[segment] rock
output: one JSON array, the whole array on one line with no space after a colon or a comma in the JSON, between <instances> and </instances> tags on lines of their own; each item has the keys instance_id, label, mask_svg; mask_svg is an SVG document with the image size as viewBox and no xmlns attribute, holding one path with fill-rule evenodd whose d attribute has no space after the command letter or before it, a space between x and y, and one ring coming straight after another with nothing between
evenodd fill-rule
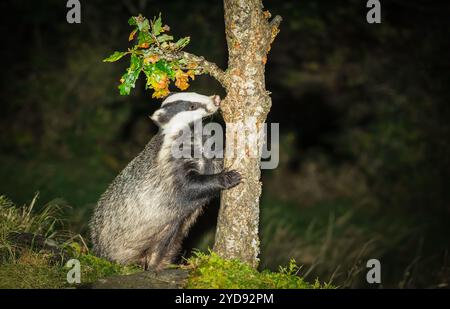
<instances>
[{"instance_id":1,"label":"rock","mask_svg":"<svg viewBox=\"0 0 450 309\"><path fill-rule=\"evenodd\" d=\"M117 275L102 279L88 286L83 287L85 288L100 289L177 289L181 288L185 285L190 271L179 269L166 269L157 273L154 271L145 271L130 275Z\"/></svg>"}]
</instances>

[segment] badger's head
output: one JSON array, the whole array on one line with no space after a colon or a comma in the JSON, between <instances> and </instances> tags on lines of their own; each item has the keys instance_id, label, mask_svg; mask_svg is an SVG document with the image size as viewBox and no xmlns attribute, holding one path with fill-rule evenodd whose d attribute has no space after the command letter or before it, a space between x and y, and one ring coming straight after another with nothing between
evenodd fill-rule
<instances>
[{"instance_id":1,"label":"badger's head","mask_svg":"<svg viewBox=\"0 0 450 309\"><path fill-rule=\"evenodd\" d=\"M213 114L218 110L221 100L218 95L208 96L203 95L192 92L181 92L172 94L165 99L159 109L155 111L153 115L150 118L162 129L166 131L175 131L187 126L196 121Z\"/></svg>"}]
</instances>

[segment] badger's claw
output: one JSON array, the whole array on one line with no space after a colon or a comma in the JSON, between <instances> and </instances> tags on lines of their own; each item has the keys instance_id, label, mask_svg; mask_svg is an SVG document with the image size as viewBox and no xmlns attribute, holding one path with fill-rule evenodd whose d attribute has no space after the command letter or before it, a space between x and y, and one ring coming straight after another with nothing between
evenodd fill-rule
<instances>
[{"instance_id":1,"label":"badger's claw","mask_svg":"<svg viewBox=\"0 0 450 309\"><path fill-rule=\"evenodd\" d=\"M231 170L229 171L224 171L222 174L222 183L225 189L229 189L236 186L241 182L242 178L240 173L235 170Z\"/></svg>"}]
</instances>

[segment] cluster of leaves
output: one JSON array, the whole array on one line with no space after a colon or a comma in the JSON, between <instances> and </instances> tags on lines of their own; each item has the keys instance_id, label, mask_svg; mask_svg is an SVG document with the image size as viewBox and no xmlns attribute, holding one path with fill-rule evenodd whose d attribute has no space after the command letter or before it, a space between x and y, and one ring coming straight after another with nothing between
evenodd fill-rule
<instances>
[{"instance_id":1,"label":"cluster of leaves","mask_svg":"<svg viewBox=\"0 0 450 309\"><path fill-rule=\"evenodd\" d=\"M298 274L300 267L292 260L288 267L280 267L280 272L273 272L266 270L259 272L248 265L238 260L229 260L223 259L213 252L206 254L199 252L195 252L194 256L188 260L189 267L193 268L187 284L187 288L210 288L233 289L237 288L242 289L268 288L287 289L307 289L334 288L328 284L320 284L318 280L313 284L305 282Z\"/></svg>"},{"instance_id":2,"label":"cluster of leaves","mask_svg":"<svg viewBox=\"0 0 450 309\"><path fill-rule=\"evenodd\" d=\"M167 96L170 92L169 87L170 81L175 81L175 85L181 90L186 90L189 86L189 78L194 79L196 75L201 74L201 71L197 68L197 64L177 55L190 41L190 37L185 37L175 41L173 36L166 34L170 29L168 25L163 25L160 14L158 18L154 17L152 21L140 15L129 18L128 24L135 27L129 36L129 41L134 41L134 46L125 52L116 51L110 56L102 61L107 62L114 62L127 55L131 55L130 65L120 80L119 90L121 95L129 95L132 88L133 88L142 71L146 78L146 89L154 89L152 97L159 98Z\"/></svg>"}]
</instances>

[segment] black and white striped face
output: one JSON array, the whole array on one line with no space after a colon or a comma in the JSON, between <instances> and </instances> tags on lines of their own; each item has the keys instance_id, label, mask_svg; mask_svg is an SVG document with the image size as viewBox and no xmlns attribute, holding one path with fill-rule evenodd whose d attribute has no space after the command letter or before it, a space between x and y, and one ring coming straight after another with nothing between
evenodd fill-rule
<instances>
[{"instance_id":1,"label":"black and white striped face","mask_svg":"<svg viewBox=\"0 0 450 309\"><path fill-rule=\"evenodd\" d=\"M214 114L218 109L220 105L220 97L216 95L210 96L201 95L193 92L184 92L176 93L171 95L164 100L161 106L150 118L161 128L164 129L177 130L197 120L199 120L207 116Z\"/></svg>"}]
</instances>

